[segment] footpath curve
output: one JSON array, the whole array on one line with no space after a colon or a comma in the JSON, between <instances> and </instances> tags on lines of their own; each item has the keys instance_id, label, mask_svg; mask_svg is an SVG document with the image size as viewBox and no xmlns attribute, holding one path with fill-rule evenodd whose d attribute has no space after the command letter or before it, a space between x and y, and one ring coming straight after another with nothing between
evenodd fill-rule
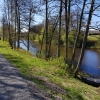
<instances>
[{"instance_id":1,"label":"footpath curve","mask_svg":"<svg viewBox=\"0 0 100 100\"><path fill-rule=\"evenodd\" d=\"M31 82L27 80L22 77L22 76L17 69L17 68L14 67L4 56L0 54L0 100L51 100L50 98L46 97L41 93L39 93L36 91L36 87L35 87L36 85L33 86L33 88L32 93L28 86L28 83Z\"/></svg>"}]
</instances>

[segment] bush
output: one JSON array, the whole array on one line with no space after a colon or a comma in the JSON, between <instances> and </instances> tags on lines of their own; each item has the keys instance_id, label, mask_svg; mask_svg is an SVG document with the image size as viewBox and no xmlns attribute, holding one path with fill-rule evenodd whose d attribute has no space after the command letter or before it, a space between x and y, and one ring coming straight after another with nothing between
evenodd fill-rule
<instances>
[{"instance_id":1,"label":"bush","mask_svg":"<svg viewBox=\"0 0 100 100\"><path fill-rule=\"evenodd\" d=\"M69 46L73 46L76 38L77 32L78 31L72 30L74 31L70 31L68 38L68 40ZM77 47L81 47L83 39L83 34L80 34L77 44Z\"/></svg>"},{"instance_id":2,"label":"bush","mask_svg":"<svg viewBox=\"0 0 100 100\"><path fill-rule=\"evenodd\" d=\"M55 66L60 68L66 70L66 69L68 66L65 62L63 57L59 57L61 58L56 58L52 60L53 59L50 59L52 64Z\"/></svg>"}]
</instances>

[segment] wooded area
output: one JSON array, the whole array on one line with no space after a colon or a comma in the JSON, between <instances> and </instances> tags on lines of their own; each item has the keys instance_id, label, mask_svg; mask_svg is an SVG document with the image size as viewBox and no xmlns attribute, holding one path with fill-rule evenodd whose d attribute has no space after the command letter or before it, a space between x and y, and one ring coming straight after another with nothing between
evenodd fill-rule
<instances>
[{"instance_id":1,"label":"wooded area","mask_svg":"<svg viewBox=\"0 0 100 100\"><path fill-rule=\"evenodd\" d=\"M3 41L7 40L13 49L19 49L20 47L20 41L23 37L26 41L27 39L27 51L29 51L29 46L30 40L34 41L37 37L38 35L38 42L41 42L41 49L42 51L42 45L45 44L45 51L46 51L45 55L45 59L47 60L51 57L50 52L52 43L57 45L57 53L56 57L60 57L60 50L61 52L60 46L63 44L65 47L66 52L65 55L64 59L67 64L68 62L68 49L69 47L73 47L73 52L71 61L69 64L70 69L73 64L76 50L77 47L81 47L81 51L77 66L74 71L75 76L77 76L81 65L86 46L86 43L88 35L89 29L91 29L100 30L100 25L99 20L95 22L97 24L93 24L92 21L93 20L92 18L93 16L100 17L100 15L97 14L100 13L100 1L98 0L4 0L4 5L2 11L3 11L2 20L2 28L3 32L2 33L2 37ZM38 19L34 17L36 16L40 16L43 18L42 23L35 24L35 23ZM27 31L22 32L23 29L26 29ZM17 40L17 44L16 42ZM41 55L41 51L40 52Z\"/></svg>"}]
</instances>

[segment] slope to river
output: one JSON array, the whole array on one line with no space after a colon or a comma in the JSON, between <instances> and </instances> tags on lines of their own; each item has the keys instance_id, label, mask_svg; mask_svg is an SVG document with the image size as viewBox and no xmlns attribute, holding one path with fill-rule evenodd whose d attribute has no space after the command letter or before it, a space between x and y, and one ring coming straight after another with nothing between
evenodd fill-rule
<instances>
[{"instance_id":1,"label":"slope to river","mask_svg":"<svg viewBox=\"0 0 100 100\"><path fill-rule=\"evenodd\" d=\"M8 44L9 43L0 41L0 53L4 55L15 67L17 67L20 72L25 76L30 77L30 79L36 83L40 88L50 94L49 96L58 96L62 98L62 99L59 100L100 100L100 89L99 87L97 88L86 84L77 79L74 78L69 74L65 70L67 66L63 61L63 58L55 59L48 61L48 62L42 59L38 58L37 58L33 56L29 53L25 51L21 50L12 50ZM23 89L25 88L26 90L25 91L29 94L29 98L31 98L31 94L30 93L28 88L26 88L27 86L27 82L23 83L23 81L21 81L22 83L19 82L20 85L21 83L25 87L17 86L19 84L13 82L15 81L16 82L14 77L11 73L18 75L16 79L27 81L21 78L23 77L19 77L20 75L18 71L17 73L15 70L16 68L13 69L15 72L13 73L14 72L10 70L9 71L7 66L10 64L8 62L6 66L7 68L7 70L3 71L11 76L8 77L8 79L13 79L15 80L13 81L11 80L9 80L9 83L12 84L7 86L12 88L7 88L8 90L7 94L8 93L11 91L13 91L14 88L19 87L20 87ZM0 82L1 81L3 81L5 82L1 82L1 85L0 85L2 88L5 84L6 86L6 80L1 78ZM4 75L2 71L0 73L1 73L0 77L3 76L4 76L7 78L7 76L5 73ZM1 68L2 66L3 61L1 59L1 66L0 64ZM4 92L2 91L0 91L2 95L4 95ZM2 99L1 99L3 96L0 98L0 100L4 100ZM2 67L1 70L4 70ZM14 87L10 85L14 85ZM19 89L19 91L23 91L21 90ZM11 100L11 99L7 99L7 100ZM39 100L38 97L36 98ZM12 100L17 100L15 99L13 99ZM32 88L35 89L35 87ZM4 90L3 87L2 90ZM16 89L15 93L17 91ZM23 97L23 96L24 95L20 96ZM21 100L26 100L24 99L23 99ZM51 99L53 100L52 97ZM12 64L11 67L12 68ZM25 96L27 96L26 94ZM38 96L40 95L36 95ZM41 98L41 94L40 96ZM15 97L17 98L17 96ZM33 99L29 99L31 100ZM41 100L43 99L39 99Z\"/></svg>"}]
</instances>

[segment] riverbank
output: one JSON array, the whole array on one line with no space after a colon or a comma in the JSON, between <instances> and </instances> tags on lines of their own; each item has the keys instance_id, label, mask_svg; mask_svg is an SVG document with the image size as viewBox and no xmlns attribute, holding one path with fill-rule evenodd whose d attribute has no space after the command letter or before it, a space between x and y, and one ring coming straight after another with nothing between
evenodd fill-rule
<instances>
[{"instance_id":1,"label":"riverbank","mask_svg":"<svg viewBox=\"0 0 100 100\"><path fill-rule=\"evenodd\" d=\"M77 79L74 78L68 74L65 70L67 66L64 62L63 59L64 58L54 59L55 60L50 59L48 62L42 59L37 58L31 55L30 53L20 49L21 50L12 50L8 44L9 43L5 42L0 41L0 53L4 55L13 65L17 67L20 72L25 76L26 76L31 80L35 82L41 89L47 92L51 95L56 95L64 99L65 100L100 100L100 88L96 88L92 86L86 84ZM64 90L63 94L62 92L59 93L58 91L62 91ZM59 85L59 89L58 87Z\"/></svg>"}]
</instances>

